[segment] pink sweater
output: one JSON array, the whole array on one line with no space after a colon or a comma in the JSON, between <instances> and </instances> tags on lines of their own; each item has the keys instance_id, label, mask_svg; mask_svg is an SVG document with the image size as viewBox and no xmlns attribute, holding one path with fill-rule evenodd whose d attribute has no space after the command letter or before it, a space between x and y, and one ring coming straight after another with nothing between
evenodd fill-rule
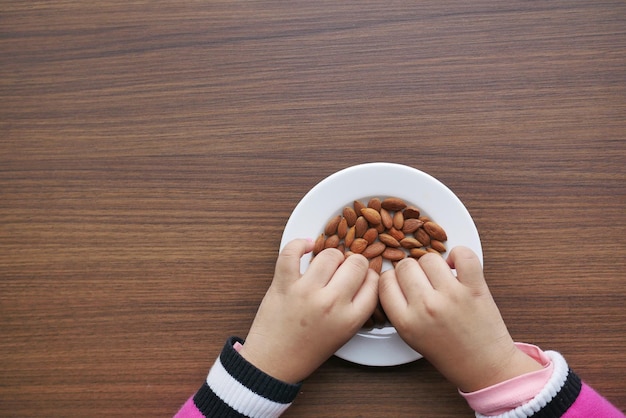
<instances>
[{"instance_id":1,"label":"pink sweater","mask_svg":"<svg viewBox=\"0 0 626 418\"><path fill-rule=\"evenodd\" d=\"M582 381L568 366L565 360L559 353L552 351L544 352L535 346L518 343L517 346L544 366L542 370L524 375L472 393L461 393L478 417L517 418L550 418L554 417L575 418L625 418L624 414ZM176 415L177 418L230 417L278 417L289 407L299 392L301 385L293 385L278 380L258 370L239 355L238 349L243 341L232 336L225 345L220 356L209 371L206 381L194 396L188 399Z\"/></svg>"}]
</instances>

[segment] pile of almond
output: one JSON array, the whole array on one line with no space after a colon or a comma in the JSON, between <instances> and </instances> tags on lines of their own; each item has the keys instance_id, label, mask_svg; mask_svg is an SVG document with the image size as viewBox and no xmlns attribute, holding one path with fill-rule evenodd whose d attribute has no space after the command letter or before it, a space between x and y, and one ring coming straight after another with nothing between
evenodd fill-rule
<instances>
[{"instance_id":1,"label":"pile of almond","mask_svg":"<svg viewBox=\"0 0 626 418\"><path fill-rule=\"evenodd\" d=\"M353 254L361 254L369 260L372 269L381 274L384 258L394 264L408 256L417 259L429 252L440 254L446 251L445 242L448 236L443 228L428 217L421 215L419 208L407 205L405 201L396 197L388 197L381 199L376 197L370 199L366 204L356 199L351 206L344 207L342 214L331 217L323 231L316 239L313 251L313 257L326 248L336 248L342 251L347 257ZM387 319L380 306L364 327L383 326Z\"/></svg>"},{"instance_id":2,"label":"pile of almond","mask_svg":"<svg viewBox=\"0 0 626 418\"><path fill-rule=\"evenodd\" d=\"M379 273L381 273L383 258L395 263L409 256L417 259L428 252L432 252L440 254L445 252L446 248L444 243L447 239L447 234L443 228L426 216L422 216L418 208L406 204L402 199L395 197L387 197L382 200L378 198L371 198L366 205L358 200L354 201L352 207L346 205L341 215L333 216L326 225L323 233L317 237L313 251L314 256L326 248L337 248L344 252L347 257L353 254L361 254L370 260L370 267Z\"/></svg>"}]
</instances>

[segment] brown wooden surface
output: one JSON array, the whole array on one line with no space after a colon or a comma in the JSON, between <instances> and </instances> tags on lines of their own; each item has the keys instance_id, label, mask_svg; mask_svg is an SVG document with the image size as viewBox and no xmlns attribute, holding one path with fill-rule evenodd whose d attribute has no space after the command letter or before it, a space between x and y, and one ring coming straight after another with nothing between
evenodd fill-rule
<instances>
[{"instance_id":1,"label":"brown wooden surface","mask_svg":"<svg viewBox=\"0 0 626 418\"><path fill-rule=\"evenodd\" d=\"M626 5L621 1L405 2L333 1L249 2L4 1L0 8L0 416L171 416L201 383L228 335L244 336L270 280L284 223L301 197L320 180L338 170L361 162L388 161L414 166L442 180L461 198L475 219L484 246L486 275L514 338L563 352L574 370L619 407L626 410L626 260ZM394 368L366 368L333 358L309 379L286 417L472 416L465 403L425 360Z\"/></svg>"}]
</instances>

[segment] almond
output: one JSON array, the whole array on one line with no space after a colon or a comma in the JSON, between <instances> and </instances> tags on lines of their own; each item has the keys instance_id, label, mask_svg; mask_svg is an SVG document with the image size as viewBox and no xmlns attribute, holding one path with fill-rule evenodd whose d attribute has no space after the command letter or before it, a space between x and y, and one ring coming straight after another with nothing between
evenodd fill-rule
<instances>
[{"instance_id":1,"label":"almond","mask_svg":"<svg viewBox=\"0 0 626 418\"><path fill-rule=\"evenodd\" d=\"M406 254L402 249L396 248L387 247L382 253L382 257L391 261L397 261L401 260L405 258Z\"/></svg>"},{"instance_id":2,"label":"almond","mask_svg":"<svg viewBox=\"0 0 626 418\"><path fill-rule=\"evenodd\" d=\"M350 207L345 207L343 210L343 215L346 220L349 227L353 227L355 223L357 218L357 215L354 209Z\"/></svg>"},{"instance_id":3,"label":"almond","mask_svg":"<svg viewBox=\"0 0 626 418\"><path fill-rule=\"evenodd\" d=\"M424 223L424 228L429 235L434 239L440 241L447 241L447 236L445 230L441 226L434 222L430 221Z\"/></svg>"},{"instance_id":4,"label":"almond","mask_svg":"<svg viewBox=\"0 0 626 418\"><path fill-rule=\"evenodd\" d=\"M446 248L444 244L440 241L435 239L431 239L430 246L433 249L441 253L445 252L446 250Z\"/></svg>"},{"instance_id":5,"label":"almond","mask_svg":"<svg viewBox=\"0 0 626 418\"><path fill-rule=\"evenodd\" d=\"M342 217L338 225L337 230L337 234L341 240L342 239L345 238L348 229L348 225L347 221L345 217Z\"/></svg>"},{"instance_id":6,"label":"almond","mask_svg":"<svg viewBox=\"0 0 626 418\"><path fill-rule=\"evenodd\" d=\"M392 220L393 227L399 230L401 230L403 226L404 222L404 217L402 212L398 211L399 212L395 212L395 213Z\"/></svg>"},{"instance_id":7,"label":"almond","mask_svg":"<svg viewBox=\"0 0 626 418\"><path fill-rule=\"evenodd\" d=\"M340 240L337 234L327 237L324 243L324 248L337 248L339 244Z\"/></svg>"},{"instance_id":8,"label":"almond","mask_svg":"<svg viewBox=\"0 0 626 418\"><path fill-rule=\"evenodd\" d=\"M366 247L366 248L362 253L362 255L369 259L376 257L380 255L385 251L386 247L384 243L378 241L373 243Z\"/></svg>"},{"instance_id":9,"label":"almond","mask_svg":"<svg viewBox=\"0 0 626 418\"><path fill-rule=\"evenodd\" d=\"M418 230L414 232L414 237L424 245L422 246L426 246L430 245L430 240L431 240L430 236L423 228L419 228Z\"/></svg>"},{"instance_id":10,"label":"almond","mask_svg":"<svg viewBox=\"0 0 626 418\"><path fill-rule=\"evenodd\" d=\"M387 229L391 228L393 225L393 219L390 213L386 209L382 208L381 209L380 213L381 217L381 224Z\"/></svg>"},{"instance_id":11,"label":"almond","mask_svg":"<svg viewBox=\"0 0 626 418\"><path fill-rule=\"evenodd\" d=\"M379 212L375 209L371 208L368 207L361 210L361 213L370 224L371 225L377 225L381 224L381 216Z\"/></svg>"},{"instance_id":12,"label":"almond","mask_svg":"<svg viewBox=\"0 0 626 418\"><path fill-rule=\"evenodd\" d=\"M362 237L369 227L369 225L366 219L362 216L358 217L355 223L355 236L359 238Z\"/></svg>"},{"instance_id":13,"label":"almond","mask_svg":"<svg viewBox=\"0 0 626 418\"><path fill-rule=\"evenodd\" d=\"M401 247L399 241L389 234L384 233L378 235L378 239L387 246L395 248Z\"/></svg>"},{"instance_id":14,"label":"almond","mask_svg":"<svg viewBox=\"0 0 626 418\"><path fill-rule=\"evenodd\" d=\"M375 210L378 212L380 212L381 208L381 200L378 198L373 198L369 200L367 207Z\"/></svg>"},{"instance_id":15,"label":"almond","mask_svg":"<svg viewBox=\"0 0 626 418\"><path fill-rule=\"evenodd\" d=\"M335 216L330 219L325 227L324 232L327 236L330 236L336 233L337 231L338 226L341 219L341 215L336 215L338 216Z\"/></svg>"},{"instance_id":16,"label":"almond","mask_svg":"<svg viewBox=\"0 0 626 418\"><path fill-rule=\"evenodd\" d=\"M419 248L423 246L422 243L415 238L411 237L406 237L400 241L400 245L404 248L409 249L415 248Z\"/></svg>"},{"instance_id":17,"label":"almond","mask_svg":"<svg viewBox=\"0 0 626 418\"><path fill-rule=\"evenodd\" d=\"M365 239L361 238L356 238L350 247L350 251L356 254L360 254L367 248L368 244L368 243Z\"/></svg>"},{"instance_id":18,"label":"almond","mask_svg":"<svg viewBox=\"0 0 626 418\"><path fill-rule=\"evenodd\" d=\"M370 259L369 264L369 268L374 269L372 270L376 271L379 275L382 271L383 258L380 255Z\"/></svg>"},{"instance_id":19,"label":"almond","mask_svg":"<svg viewBox=\"0 0 626 418\"><path fill-rule=\"evenodd\" d=\"M409 250L410 256L416 259L418 259L422 256L428 253L427 252L427 251L423 249L419 248L413 248Z\"/></svg>"},{"instance_id":20,"label":"almond","mask_svg":"<svg viewBox=\"0 0 626 418\"><path fill-rule=\"evenodd\" d=\"M344 239L345 245L349 248L355 238L355 230L356 230L355 226L353 226L349 228Z\"/></svg>"},{"instance_id":21,"label":"almond","mask_svg":"<svg viewBox=\"0 0 626 418\"><path fill-rule=\"evenodd\" d=\"M353 203L353 207L356 214L358 215L360 214L362 209L366 207L361 201L355 200Z\"/></svg>"},{"instance_id":22,"label":"almond","mask_svg":"<svg viewBox=\"0 0 626 418\"><path fill-rule=\"evenodd\" d=\"M399 211L407 207L407 205L402 199L395 197L389 197L385 199L381 202L382 209L383 208L390 211Z\"/></svg>"},{"instance_id":23,"label":"almond","mask_svg":"<svg viewBox=\"0 0 626 418\"><path fill-rule=\"evenodd\" d=\"M370 228L364 233L363 238L369 243L367 244L372 244L377 239L379 235L378 231L374 228Z\"/></svg>"},{"instance_id":24,"label":"almond","mask_svg":"<svg viewBox=\"0 0 626 418\"><path fill-rule=\"evenodd\" d=\"M324 248L325 239L325 235L324 234L320 234L315 241L313 251L312 251L314 256L320 253Z\"/></svg>"},{"instance_id":25,"label":"almond","mask_svg":"<svg viewBox=\"0 0 626 418\"><path fill-rule=\"evenodd\" d=\"M420 217L420 213L419 209L413 206L410 206L403 210L403 215L405 219L417 219Z\"/></svg>"},{"instance_id":26,"label":"almond","mask_svg":"<svg viewBox=\"0 0 626 418\"><path fill-rule=\"evenodd\" d=\"M408 218L410 219L405 219L402 230L405 234L414 232L424 224L420 221L420 220L412 218Z\"/></svg>"},{"instance_id":27,"label":"almond","mask_svg":"<svg viewBox=\"0 0 626 418\"><path fill-rule=\"evenodd\" d=\"M400 230L398 230L393 227L386 232L397 240L400 241L405 238L405 234Z\"/></svg>"}]
</instances>

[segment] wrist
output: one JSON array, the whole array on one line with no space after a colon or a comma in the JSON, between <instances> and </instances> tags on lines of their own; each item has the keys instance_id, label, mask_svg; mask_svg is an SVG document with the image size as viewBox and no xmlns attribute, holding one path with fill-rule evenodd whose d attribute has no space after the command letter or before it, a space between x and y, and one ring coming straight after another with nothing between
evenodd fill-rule
<instances>
[{"instance_id":1,"label":"wrist","mask_svg":"<svg viewBox=\"0 0 626 418\"><path fill-rule=\"evenodd\" d=\"M530 373L543 369L543 365L533 358L515 346L514 347L513 353L506 365L499 370L499 373L494 376L494 382L484 387L490 386Z\"/></svg>"},{"instance_id":2,"label":"wrist","mask_svg":"<svg viewBox=\"0 0 626 418\"><path fill-rule=\"evenodd\" d=\"M539 362L518 348L513 342L504 349L499 349L497 354L487 358L485 362L474 361L470 370L463 373L463 377L457 386L462 392L474 392L500 383L528 373L531 373L542 369L543 367Z\"/></svg>"},{"instance_id":3,"label":"wrist","mask_svg":"<svg viewBox=\"0 0 626 418\"><path fill-rule=\"evenodd\" d=\"M291 361L294 357L285 355L270 348L266 347L257 348L257 346L250 344L246 341L238 350L240 355L251 364L268 375L278 380L291 384L301 383L308 374L300 371L298 364Z\"/></svg>"},{"instance_id":4,"label":"wrist","mask_svg":"<svg viewBox=\"0 0 626 418\"><path fill-rule=\"evenodd\" d=\"M480 390L475 392L467 393L460 391L459 392L466 400L472 409L482 415L489 416L502 414L524 404L534 398L546 385L553 375L555 368L550 356L536 346L523 343L514 343L518 348L541 364L542 370L524 374Z\"/></svg>"}]
</instances>

